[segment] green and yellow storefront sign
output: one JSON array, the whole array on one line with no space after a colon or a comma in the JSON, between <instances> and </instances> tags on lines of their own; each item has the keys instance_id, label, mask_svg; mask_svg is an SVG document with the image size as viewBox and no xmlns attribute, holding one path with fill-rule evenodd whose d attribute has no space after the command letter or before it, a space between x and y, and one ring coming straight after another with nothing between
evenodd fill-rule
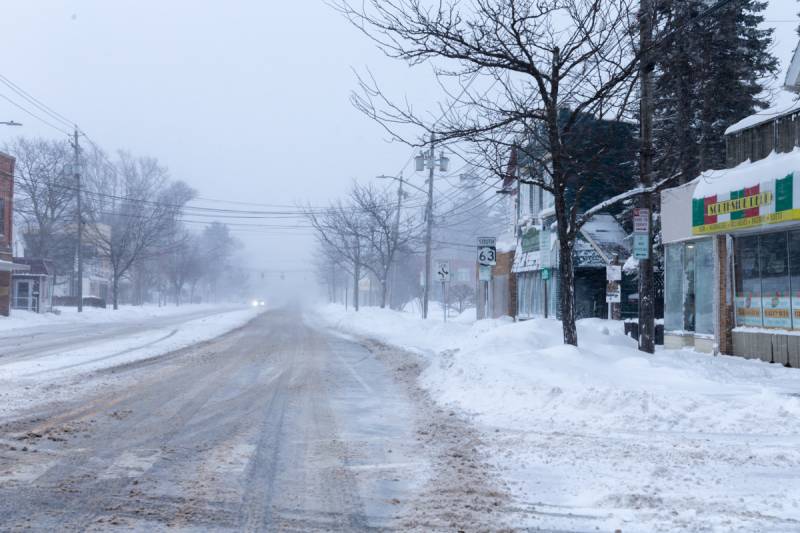
<instances>
[{"instance_id":1,"label":"green and yellow storefront sign","mask_svg":"<svg viewBox=\"0 0 800 533\"><path fill-rule=\"evenodd\" d=\"M789 173L785 177L760 183L725 193L692 198L692 229L694 235L704 235L796 220L800 220L800 195L795 185L794 173Z\"/></svg>"}]
</instances>

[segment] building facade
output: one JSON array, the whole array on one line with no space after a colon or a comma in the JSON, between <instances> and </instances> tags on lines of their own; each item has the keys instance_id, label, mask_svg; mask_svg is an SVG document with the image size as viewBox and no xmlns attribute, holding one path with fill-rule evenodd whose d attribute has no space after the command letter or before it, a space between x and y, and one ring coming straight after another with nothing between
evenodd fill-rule
<instances>
[{"instance_id":1,"label":"building facade","mask_svg":"<svg viewBox=\"0 0 800 533\"><path fill-rule=\"evenodd\" d=\"M750 116L727 129L726 138L728 169L707 171L688 184L662 192L662 235L665 248L665 346L671 348L690 346L701 351L736 355L800 367L800 208L800 105L797 94L786 90L775 107ZM786 79L788 88L796 87L797 80ZM793 64L800 65L797 52Z\"/></svg>"},{"instance_id":2,"label":"building facade","mask_svg":"<svg viewBox=\"0 0 800 533\"><path fill-rule=\"evenodd\" d=\"M13 268L12 248L13 238L13 230L12 226L13 220L13 200L15 159L7 154L0 152L0 315L8 316L10 312L11 282L11 272Z\"/></svg>"}]
</instances>

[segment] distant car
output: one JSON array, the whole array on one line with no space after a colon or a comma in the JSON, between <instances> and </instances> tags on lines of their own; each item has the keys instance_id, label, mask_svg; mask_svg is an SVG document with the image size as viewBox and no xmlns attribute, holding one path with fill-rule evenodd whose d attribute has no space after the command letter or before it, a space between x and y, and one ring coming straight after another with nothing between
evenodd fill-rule
<instances>
[{"instance_id":1,"label":"distant car","mask_svg":"<svg viewBox=\"0 0 800 533\"><path fill-rule=\"evenodd\" d=\"M251 305L254 307L263 307L266 305L264 300L255 299L251 301Z\"/></svg>"}]
</instances>

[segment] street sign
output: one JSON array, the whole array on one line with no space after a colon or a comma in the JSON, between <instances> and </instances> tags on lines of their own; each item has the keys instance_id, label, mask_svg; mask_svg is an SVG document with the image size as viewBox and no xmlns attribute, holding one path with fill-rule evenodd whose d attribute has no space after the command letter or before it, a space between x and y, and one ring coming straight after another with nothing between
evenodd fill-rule
<instances>
[{"instance_id":1,"label":"street sign","mask_svg":"<svg viewBox=\"0 0 800 533\"><path fill-rule=\"evenodd\" d=\"M491 281L492 270L491 266L487 265L479 265L479 281Z\"/></svg>"},{"instance_id":2,"label":"street sign","mask_svg":"<svg viewBox=\"0 0 800 533\"><path fill-rule=\"evenodd\" d=\"M486 266L492 266L496 265L496 239L493 237L478 237L478 264Z\"/></svg>"},{"instance_id":3,"label":"street sign","mask_svg":"<svg viewBox=\"0 0 800 533\"><path fill-rule=\"evenodd\" d=\"M645 260L649 259L649 245L648 247L649 238L648 234L644 233L634 233L633 246L633 255L635 259L640 260Z\"/></svg>"},{"instance_id":4,"label":"street sign","mask_svg":"<svg viewBox=\"0 0 800 533\"><path fill-rule=\"evenodd\" d=\"M549 268L544 268L541 270L541 274L542 280L549 280L551 276L551 272Z\"/></svg>"},{"instance_id":5,"label":"street sign","mask_svg":"<svg viewBox=\"0 0 800 533\"><path fill-rule=\"evenodd\" d=\"M621 265L607 265L606 269L607 277L607 281L621 281L622 277L622 269Z\"/></svg>"},{"instance_id":6,"label":"street sign","mask_svg":"<svg viewBox=\"0 0 800 533\"><path fill-rule=\"evenodd\" d=\"M436 273L438 281L444 283L450 281L450 265L449 261L439 261L437 265Z\"/></svg>"},{"instance_id":7,"label":"street sign","mask_svg":"<svg viewBox=\"0 0 800 533\"><path fill-rule=\"evenodd\" d=\"M607 280L606 297L606 303L621 303L621 285L619 281L611 280Z\"/></svg>"},{"instance_id":8,"label":"street sign","mask_svg":"<svg viewBox=\"0 0 800 533\"><path fill-rule=\"evenodd\" d=\"M650 212L648 209L640 208L635 208L633 211L633 229L634 233L643 233L648 234L650 226Z\"/></svg>"}]
</instances>

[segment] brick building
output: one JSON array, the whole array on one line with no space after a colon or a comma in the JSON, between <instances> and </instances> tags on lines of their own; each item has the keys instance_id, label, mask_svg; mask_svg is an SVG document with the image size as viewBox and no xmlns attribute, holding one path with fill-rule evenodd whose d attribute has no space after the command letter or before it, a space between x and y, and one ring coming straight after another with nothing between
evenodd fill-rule
<instances>
[{"instance_id":1,"label":"brick building","mask_svg":"<svg viewBox=\"0 0 800 533\"><path fill-rule=\"evenodd\" d=\"M12 248L12 209L15 159L7 154L0 152L0 315L8 317L10 308L11 272L13 267Z\"/></svg>"}]
</instances>

